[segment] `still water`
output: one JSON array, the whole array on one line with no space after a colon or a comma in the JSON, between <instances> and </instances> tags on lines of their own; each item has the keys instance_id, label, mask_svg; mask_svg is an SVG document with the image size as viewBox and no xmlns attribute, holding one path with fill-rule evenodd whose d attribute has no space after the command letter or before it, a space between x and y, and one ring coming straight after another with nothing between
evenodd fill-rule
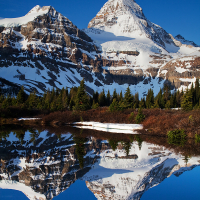
<instances>
[{"instance_id":1,"label":"still water","mask_svg":"<svg viewBox=\"0 0 200 200\"><path fill-rule=\"evenodd\" d=\"M89 130L82 130L69 127L65 127L61 130L57 128L52 129L48 128L0 127L0 200L7 199L36 199L40 200L53 199L57 200L64 199L85 199L89 200L98 199L113 199L117 200L128 199L154 200L159 199L199 199L200 179L200 145L191 140L181 146L169 145L166 138L156 138L148 136L108 133Z\"/></svg>"}]
</instances>

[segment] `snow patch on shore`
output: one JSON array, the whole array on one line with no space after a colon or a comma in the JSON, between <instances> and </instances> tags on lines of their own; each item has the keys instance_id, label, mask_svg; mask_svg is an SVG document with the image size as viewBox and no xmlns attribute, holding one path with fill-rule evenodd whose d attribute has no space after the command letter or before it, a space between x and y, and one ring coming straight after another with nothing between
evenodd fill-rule
<instances>
[{"instance_id":1,"label":"snow patch on shore","mask_svg":"<svg viewBox=\"0 0 200 200\"><path fill-rule=\"evenodd\" d=\"M74 126L77 128L90 129L102 131L106 132L117 133L134 134L139 134L135 131L143 129L143 125L139 124L125 124L113 123L109 123L91 122L75 122L74 124L78 126Z\"/></svg>"}]
</instances>

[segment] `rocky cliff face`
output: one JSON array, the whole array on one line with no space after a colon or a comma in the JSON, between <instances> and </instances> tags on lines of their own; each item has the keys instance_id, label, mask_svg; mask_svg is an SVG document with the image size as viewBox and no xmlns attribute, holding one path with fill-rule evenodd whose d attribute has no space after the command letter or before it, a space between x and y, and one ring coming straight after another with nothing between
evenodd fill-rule
<instances>
[{"instance_id":1,"label":"rocky cliff face","mask_svg":"<svg viewBox=\"0 0 200 200\"><path fill-rule=\"evenodd\" d=\"M42 7L38 6L34 7L28 14L23 17L12 19L0 19L0 85L5 90L10 87L19 88L22 84L27 92L36 91L39 95L51 87L58 88L79 86L80 82L84 77L88 93L92 95L94 91L110 90L111 94L116 87L117 92L125 91L128 85L129 85L133 94L139 91L139 96L142 97L146 95L148 89L153 88L155 95L166 81L173 87L180 88L191 84L195 78L199 78L199 68L198 61L200 54L200 48L191 42L188 42L180 36L175 38L164 30L159 26L154 24L147 19L143 13L141 7L132 0L109 0L102 8L95 18L89 24L90 28L84 31L79 29L67 18L58 12L51 6L46 6ZM185 60L195 60L195 62L191 62L191 67L186 67L185 72L169 66L171 61L176 63L178 68L184 68L177 59Z\"/></svg>"}]
</instances>

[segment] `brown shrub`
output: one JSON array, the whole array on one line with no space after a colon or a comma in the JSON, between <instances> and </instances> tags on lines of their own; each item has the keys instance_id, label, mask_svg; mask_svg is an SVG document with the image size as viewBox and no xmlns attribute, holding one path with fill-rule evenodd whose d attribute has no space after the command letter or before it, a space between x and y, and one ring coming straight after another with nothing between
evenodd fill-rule
<instances>
[{"instance_id":1,"label":"brown shrub","mask_svg":"<svg viewBox=\"0 0 200 200\"><path fill-rule=\"evenodd\" d=\"M199 126L200 128L200 112L195 110L188 112L170 110L151 109L147 110L144 110L145 115L146 117L143 123L144 129L140 132L144 134L161 135L167 135L168 131L178 129L184 129L189 138L193 138L195 134L196 133L200 131ZM145 129L148 130L149 131L144 131Z\"/></svg>"}]
</instances>

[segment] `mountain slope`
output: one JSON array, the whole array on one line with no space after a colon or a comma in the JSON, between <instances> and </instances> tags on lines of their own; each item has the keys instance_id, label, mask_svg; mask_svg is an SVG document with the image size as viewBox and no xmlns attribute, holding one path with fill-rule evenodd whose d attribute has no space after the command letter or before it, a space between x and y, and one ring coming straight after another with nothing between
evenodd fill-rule
<instances>
[{"instance_id":1,"label":"mountain slope","mask_svg":"<svg viewBox=\"0 0 200 200\"><path fill-rule=\"evenodd\" d=\"M134 76L141 75L160 78L163 80L169 80L170 85L177 88L186 87L198 78L199 78L199 64L200 49L197 45L190 41L186 41L182 36L174 37L159 26L151 22L147 19L142 11L142 9L135 1L129 0L109 0L100 10L94 18L89 23L88 27L85 31L95 42L102 50L102 56L107 57L112 60L126 60L126 67L121 68L106 67L107 71L118 74L120 70L124 70L129 69ZM187 62L190 60L192 68L188 67L187 70L179 61L180 59ZM167 66L170 61L177 64L175 65L180 68L180 70L170 69ZM191 72L187 74L183 72L186 71ZM192 63L194 59L196 64ZM173 74L172 78L169 74ZM134 54L136 52L139 54ZM184 79L186 80L179 80Z\"/></svg>"},{"instance_id":2,"label":"mountain slope","mask_svg":"<svg viewBox=\"0 0 200 200\"><path fill-rule=\"evenodd\" d=\"M165 83L170 85L171 89L185 87L191 84L196 78L200 78L199 73L200 68L199 65L200 47L192 46L192 43L183 44L176 38L169 34L160 27L147 20L143 13L141 8L134 1L126 0L109 0L103 7L97 15L89 24L90 28L84 31L78 29L69 19L65 17L50 6L35 6L28 14L23 17L12 19L0 19L0 86L5 91L10 91L10 88L19 88L22 84L27 92L31 92L35 90L40 95L48 89L79 86L80 81L84 78L88 93L92 95L94 91L110 90L111 94L116 89L118 93L125 90L129 85L133 94L139 92L140 97L145 96L150 88L154 89L154 94L158 93ZM183 65L179 61L180 59L189 62L191 67ZM171 62L176 64L179 70L173 67L168 67Z\"/></svg>"}]
</instances>

